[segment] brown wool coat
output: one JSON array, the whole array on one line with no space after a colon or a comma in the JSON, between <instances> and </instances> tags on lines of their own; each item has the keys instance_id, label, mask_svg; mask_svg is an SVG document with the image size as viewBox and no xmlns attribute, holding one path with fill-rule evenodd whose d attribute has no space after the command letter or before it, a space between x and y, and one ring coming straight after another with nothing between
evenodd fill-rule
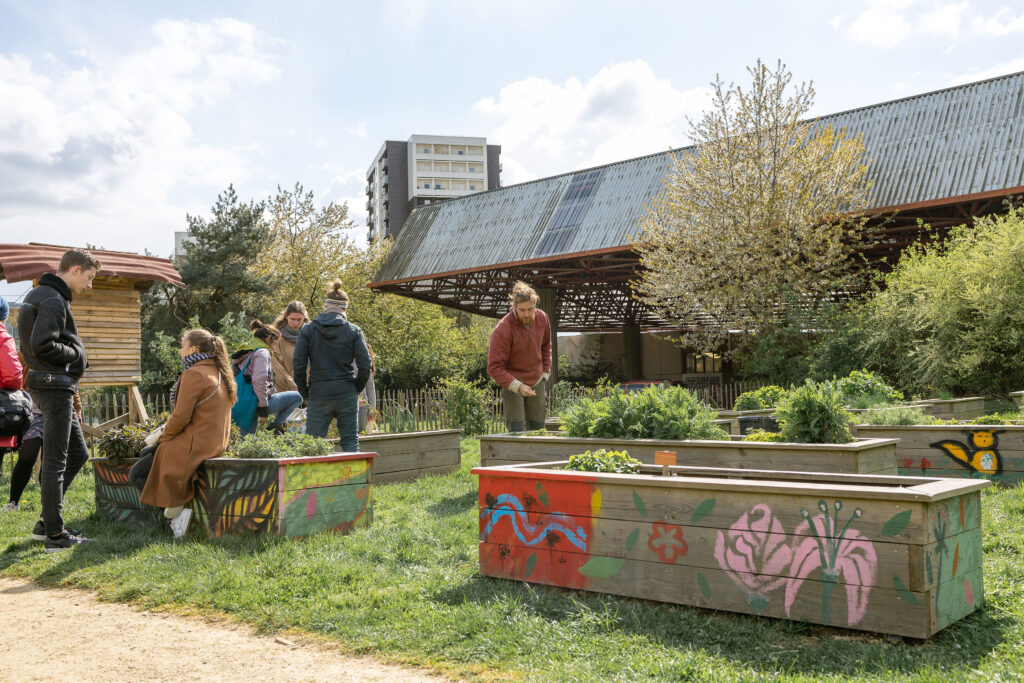
<instances>
[{"instance_id":1,"label":"brown wool coat","mask_svg":"<svg viewBox=\"0 0 1024 683\"><path fill-rule=\"evenodd\" d=\"M154 458L153 465L140 498L143 503L163 508L183 505L194 497L194 485L200 465L206 460L223 454L229 442L232 404L226 383L222 380L213 397L196 407L198 403L211 394L217 386L218 372L214 359L205 359L197 362L182 374L176 395L172 414L165 426Z\"/></svg>"},{"instance_id":2,"label":"brown wool coat","mask_svg":"<svg viewBox=\"0 0 1024 683\"><path fill-rule=\"evenodd\" d=\"M296 391L297 387L293 379L292 362L295 344L281 336L271 350L271 362L274 373L276 392L291 391Z\"/></svg>"}]
</instances>

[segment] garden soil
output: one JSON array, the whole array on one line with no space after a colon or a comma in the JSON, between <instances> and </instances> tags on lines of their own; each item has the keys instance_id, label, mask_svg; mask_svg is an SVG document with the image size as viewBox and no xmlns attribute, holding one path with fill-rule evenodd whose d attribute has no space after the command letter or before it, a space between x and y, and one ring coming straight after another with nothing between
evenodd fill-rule
<instances>
[{"instance_id":1,"label":"garden soil","mask_svg":"<svg viewBox=\"0 0 1024 683\"><path fill-rule=\"evenodd\" d=\"M76 589L48 588L23 580L0 578L0 681L31 681L72 680L79 682L123 680L152 681L433 681L447 680L418 670L380 663L372 659L343 655L325 646L293 636L258 636L246 628L221 622L160 612L144 612L126 605L100 602L91 593Z\"/></svg>"}]
</instances>

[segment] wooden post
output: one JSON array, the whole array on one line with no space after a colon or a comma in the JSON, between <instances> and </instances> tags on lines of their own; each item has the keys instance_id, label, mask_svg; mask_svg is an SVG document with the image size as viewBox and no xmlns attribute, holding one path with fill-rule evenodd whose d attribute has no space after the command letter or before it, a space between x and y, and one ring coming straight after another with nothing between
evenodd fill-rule
<instances>
[{"instance_id":1,"label":"wooden post","mask_svg":"<svg viewBox=\"0 0 1024 683\"><path fill-rule=\"evenodd\" d=\"M129 404L129 419L131 423L143 423L149 420L149 418L144 401L136 384L132 384L129 388L128 400Z\"/></svg>"},{"instance_id":2,"label":"wooden post","mask_svg":"<svg viewBox=\"0 0 1024 683\"><path fill-rule=\"evenodd\" d=\"M623 367L623 371L627 381L642 379L642 369L641 350L642 342L641 331L639 325L633 324L626 324L623 329L623 350L624 354Z\"/></svg>"},{"instance_id":3,"label":"wooden post","mask_svg":"<svg viewBox=\"0 0 1024 683\"><path fill-rule=\"evenodd\" d=\"M538 289L537 291L539 298L538 307L548 315L551 332L551 345L552 361L550 373L549 390L549 397L551 387L557 382L559 377L558 354L558 344L557 333L559 326L559 319L557 307L557 291L553 289Z\"/></svg>"}]
</instances>

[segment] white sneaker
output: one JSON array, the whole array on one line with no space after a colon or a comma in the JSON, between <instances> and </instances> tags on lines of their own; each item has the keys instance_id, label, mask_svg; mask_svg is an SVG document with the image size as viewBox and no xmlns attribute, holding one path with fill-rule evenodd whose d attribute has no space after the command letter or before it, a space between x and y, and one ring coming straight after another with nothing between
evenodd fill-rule
<instances>
[{"instance_id":1,"label":"white sneaker","mask_svg":"<svg viewBox=\"0 0 1024 683\"><path fill-rule=\"evenodd\" d=\"M179 539L184 536L188 528L192 514L192 510L188 508L183 508L175 518L171 520L170 525L174 538Z\"/></svg>"},{"instance_id":2,"label":"white sneaker","mask_svg":"<svg viewBox=\"0 0 1024 683\"><path fill-rule=\"evenodd\" d=\"M183 506L179 506L169 507L165 509L163 514L166 519L173 519L177 517L181 512L183 510Z\"/></svg>"},{"instance_id":3,"label":"white sneaker","mask_svg":"<svg viewBox=\"0 0 1024 683\"><path fill-rule=\"evenodd\" d=\"M15 502L9 502L5 507L0 508L0 512L4 512L17 511L19 510L19 504Z\"/></svg>"}]
</instances>

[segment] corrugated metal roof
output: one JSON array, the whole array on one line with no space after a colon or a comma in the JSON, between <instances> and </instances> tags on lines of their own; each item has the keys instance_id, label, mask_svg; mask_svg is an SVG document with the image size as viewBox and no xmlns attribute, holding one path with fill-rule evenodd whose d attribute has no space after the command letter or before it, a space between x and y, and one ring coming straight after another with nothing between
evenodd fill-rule
<instances>
[{"instance_id":1,"label":"corrugated metal roof","mask_svg":"<svg viewBox=\"0 0 1024 683\"><path fill-rule=\"evenodd\" d=\"M30 243L26 244L0 244L0 275L9 282L32 280L45 273L56 271L62 255L72 247ZM102 267L98 274L106 276L118 276L142 282L167 282L180 287L185 286L179 274L168 259L139 255L134 253L89 249L90 253L100 260Z\"/></svg>"},{"instance_id":2,"label":"corrugated metal roof","mask_svg":"<svg viewBox=\"0 0 1024 683\"><path fill-rule=\"evenodd\" d=\"M649 199L660 192L665 175L671 169L671 151L651 155L484 192L418 209L409 218L393 251L374 279L384 282L521 261L543 255L570 254L628 244ZM1024 186L1024 72L830 115L818 120L852 135L862 133L873 186L873 208L892 207ZM600 168L603 176L584 210L571 237L558 251L538 255L538 247L573 179Z\"/></svg>"}]
</instances>

